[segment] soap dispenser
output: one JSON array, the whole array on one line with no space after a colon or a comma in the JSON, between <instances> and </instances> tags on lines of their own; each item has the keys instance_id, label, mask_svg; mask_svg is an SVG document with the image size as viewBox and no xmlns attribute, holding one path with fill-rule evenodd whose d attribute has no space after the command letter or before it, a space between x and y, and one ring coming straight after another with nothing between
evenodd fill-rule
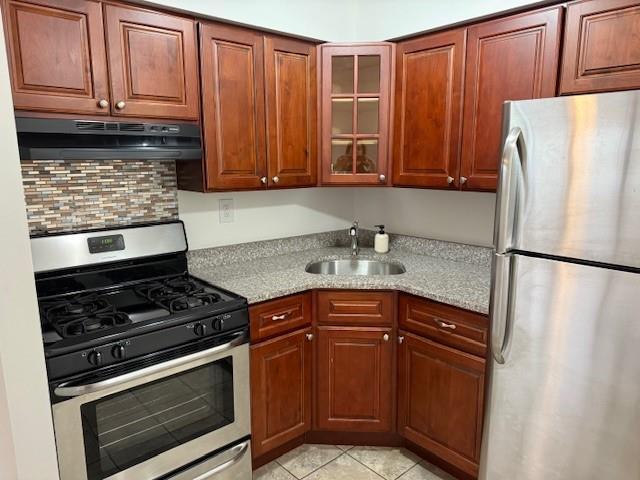
<instances>
[{"instance_id":1,"label":"soap dispenser","mask_svg":"<svg viewBox=\"0 0 640 480\"><path fill-rule=\"evenodd\" d=\"M387 253L389 250L389 235L384 231L385 225L376 225L374 226L379 229L375 236L374 243L374 248L376 253Z\"/></svg>"}]
</instances>

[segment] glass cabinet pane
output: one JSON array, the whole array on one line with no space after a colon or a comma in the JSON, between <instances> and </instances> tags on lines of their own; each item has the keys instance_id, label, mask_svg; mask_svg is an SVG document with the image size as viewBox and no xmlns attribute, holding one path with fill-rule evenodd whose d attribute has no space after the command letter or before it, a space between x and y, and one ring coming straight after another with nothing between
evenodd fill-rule
<instances>
[{"instance_id":1,"label":"glass cabinet pane","mask_svg":"<svg viewBox=\"0 0 640 480\"><path fill-rule=\"evenodd\" d=\"M353 133L353 99L333 99L332 102L332 129L331 127L332 134L349 134Z\"/></svg>"},{"instance_id":2,"label":"glass cabinet pane","mask_svg":"<svg viewBox=\"0 0 640 480\"><path fill-rule=\"evenodd\" d=\"M372 55L368 56L358 56L358 93L378 93L380 89L380 55Z\"/></svg>"},{"instance_id":3,"label":"glass cabinet pane","mask_svg":"<svg viewBox=\"0 0 640 480\"><path fill-rule=\"evenodd\" d=\"M348 94L354 92L354 56L334 56L332 59L332 94Z\"/></svg>"},{"instance_id":4,"label":"glass cabinet pane","mask_svg":"<svg viewBox=\"0 0 640 480\"><path fill-rule=\"evenodd\" d=\"M379 98L359 98L357 104L357 133L364 134L377 134L379 129L378 125L379 105Z\"/></svg>"},{"instance_id":5,"label":"glass cabinet pane","mask_svg":"<svg viewBox=\"0 0 640 480\"><path fill-rule=\"evenodd\" d=\"M357 140L356 161L356 173L377 173L378 149L378 140L374 139Z\"/></svg>"},{"instance_id":6,"label":"glass cabinet pane","mask_svg":"<svg viewBox=\"0 0 640 480\"><path fill-rule=\"evenodd\" d=\"M337 174L346 173L351 174L353 171L353 141L351 140L333 139L331 147L332 153L332 158L331 169L332 173L339 173Z\"/></svg>"}]
</instances>

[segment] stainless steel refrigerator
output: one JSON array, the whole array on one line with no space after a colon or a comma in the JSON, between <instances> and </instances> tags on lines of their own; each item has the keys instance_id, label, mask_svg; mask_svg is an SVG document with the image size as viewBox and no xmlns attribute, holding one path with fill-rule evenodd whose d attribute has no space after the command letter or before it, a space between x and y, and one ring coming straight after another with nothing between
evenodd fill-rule
<instances>
[{"instance_id":1,"label":"stainless steel refrigerator","mask_svg":"<svg viewBox=\"0 0 640 480\"><path fill-rule=\"evenodd\" d=\"M640 480L640 91L625 92L512 102L505 104L505 138L496 211L495 248L491 305L491 363L480 472L481 480Z\"/></svg>"}]
</instances>

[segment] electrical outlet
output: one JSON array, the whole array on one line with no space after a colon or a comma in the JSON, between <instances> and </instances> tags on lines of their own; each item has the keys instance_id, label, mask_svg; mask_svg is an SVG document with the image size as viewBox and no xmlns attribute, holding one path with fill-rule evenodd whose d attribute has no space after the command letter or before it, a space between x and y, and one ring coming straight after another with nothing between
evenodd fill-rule
<instances>
[{"instance_id":1,"label":"electrical outlet","mask_svg":"<svg viewBox=\"0 0 640 480\"><path fill-rule=\"evenodd\" d=\"M219 199L219 223L234 223L234 208L233 199Z\"/></svg>"}]
</instances>

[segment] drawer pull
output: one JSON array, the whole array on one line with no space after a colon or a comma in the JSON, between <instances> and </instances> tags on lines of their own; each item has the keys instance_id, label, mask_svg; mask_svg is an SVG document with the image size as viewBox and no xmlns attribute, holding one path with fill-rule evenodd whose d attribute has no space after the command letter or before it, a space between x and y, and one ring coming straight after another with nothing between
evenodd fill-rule
<instances>
[{"instance_id":1,"label":"drawer pull","mask_svg":"<svg viewBox=\"0 0 640 480\"><path fill-rule=\"evenodd\" d=\"M399 336L398 339L398 343L401 344L403 343L405 337L403 336Z\"/></svg>"},{"instance_id":2,"label":"drawer pull","mask_svg":"<svg viewBox=\"0 0 640 480\"><path fill-rule=\"evenodd\" d=\"M444 328L454 330L456 329L456 325L454 324L447 323L439 319L435 318L434 317L434 322L440 326L442 328Z\"/></svg>"},{"instance_id":3,"label":"drawer pull","mask_svg":"<svg viewBox=\"0 0 640 480\"><path fill-rule=\"evenodd\" d=\"M273 321L283 320L286 319L289 314L290 313L283 313L285 314L277 315L273 315L271 318L272 322Z\"/></svg>"},{"instance_id":4,"label":"drawer pull","mask_svg":"<svg viewBox=\"0 0 640 480\"><path fill-rule=\"evenodd\" d=\"M308 341L312 341L314 336L313 334L309 333L310 334L306 334L306 338Z\"/></svg>"}]
</instances>

